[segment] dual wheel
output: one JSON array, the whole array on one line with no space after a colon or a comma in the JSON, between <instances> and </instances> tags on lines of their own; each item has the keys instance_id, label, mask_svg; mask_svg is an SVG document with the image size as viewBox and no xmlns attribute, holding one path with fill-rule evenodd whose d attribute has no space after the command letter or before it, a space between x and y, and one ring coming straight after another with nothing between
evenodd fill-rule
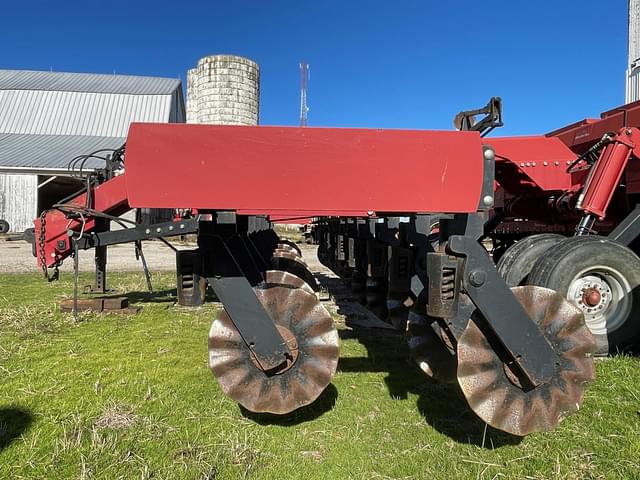
<instances>
[{"instance_id":1,"label":"dual wheel","mask_svg":"<svg viewBox=\"0 0 640 480\"><path fill-rule=\"evenodd\" d=\"M511 246L500 259L496 267L509 286L534 285L549 288L561 294L582 311L586 324L596 340L596 355L605 355L631 349L640 338L640 259L628 248L614 241L598 236L565 237L552 234L541 234L527 237Z\"/></svg>"}]
</instances>

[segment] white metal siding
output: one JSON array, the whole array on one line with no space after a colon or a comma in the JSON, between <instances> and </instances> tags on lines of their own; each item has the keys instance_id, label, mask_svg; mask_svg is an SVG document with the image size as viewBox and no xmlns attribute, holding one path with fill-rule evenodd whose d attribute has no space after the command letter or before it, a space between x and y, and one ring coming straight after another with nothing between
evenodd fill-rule
<instances>
[{"instance_id":1,"label":"white metal siding","mask_svg":"<svg viewBox=\"0 0 640 480\"><path fill-rule=\"evenodd\" d=\"M0 90L0 133L59 135L75 135L121 137L126 137L131 122L167 122L170 117L172 102L172 95L132 95L74 92L20 90Z\"/></svg>"},{"instance_id":2,"label":"white metal siding","mask_svg":"<svg viewBox=\"0 0 640 480\"><path fill-rule=\"evenodd\" d=\"M35 175L24 175L0 174L0 218L9 222L11 231L16 232L21 232L28 228L33 227L33 221L37 215L37 185L38 177Z\"/></svg>"}]
</instances>

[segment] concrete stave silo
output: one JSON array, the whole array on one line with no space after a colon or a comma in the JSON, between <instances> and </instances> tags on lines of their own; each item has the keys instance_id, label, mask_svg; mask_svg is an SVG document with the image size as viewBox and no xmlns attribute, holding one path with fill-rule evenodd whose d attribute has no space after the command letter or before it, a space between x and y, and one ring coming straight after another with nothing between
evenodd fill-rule
<instances>
[{"instance_id":1,"label":"concrete stave silo","mask_svg":"<svg viewBox=\"0 0 640 480\"><path fill-rule=\"evenodd\" d=\"M198 123L198 105L197 101L198 95L198 81L197 68L192 68L187 71L187 85L186 92L187 96L186 109L186 123Z\"/></svg>"},{"instance_id":2,"label":"concrete stave silo","mask_svg":"<svg viewBox=\"0 0 640 480\"><path fill-rule=\"evenodd\" d=\"M187 102L187 110L191 119L190 123L216 124L223 125L257 125L259 117L259 87L260 77L259 66L250 59L229 55L211 55L200 59L196 67L188 71Z\"/></svg>"}]
</instances>

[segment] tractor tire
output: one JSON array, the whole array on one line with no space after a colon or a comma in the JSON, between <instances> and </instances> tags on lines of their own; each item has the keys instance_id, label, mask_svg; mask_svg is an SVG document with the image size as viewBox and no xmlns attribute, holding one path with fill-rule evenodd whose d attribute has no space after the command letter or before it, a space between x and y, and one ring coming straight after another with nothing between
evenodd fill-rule
<instances>
[{"instance_id":1,"label":"tractor tire","mask_svg":"<svg viewBox=\"0 0 640 480\"><path fill-rule=\"evenodd\" d=\"M9 223L5 220L4 219L0 219L0 234L8 233L10 228L10 227Z\"/></svg>"},{"instance_id":2,"label":"tractor tire","mask_svg":"<svg viewBox=\"0 0 640 480\"><path fill-rule=\"evenodd\" d=\"M575 304L583 311L586 325L594 336L597 346L595 354L602 356L631 350L640 337L640 259L628 248L616 242L603 237L593 236L567 238L543 255L536 263L528 278L528 284L550 288L560 293Z\"/></svg>"},{"instance_id":3,"label":"tractor tire","mask_svg":"<svg viewBox=\"0 0 640 480\"><path fill-rule=\"evenodd\" d=\"M497 269L509 287L514 287L526 284L527 278L531 272L537 260L546 252L566 238L564 236L556 234L536 234L524 238L509 247L500 258L497 264Z\"/></svg>"}]
</instances>

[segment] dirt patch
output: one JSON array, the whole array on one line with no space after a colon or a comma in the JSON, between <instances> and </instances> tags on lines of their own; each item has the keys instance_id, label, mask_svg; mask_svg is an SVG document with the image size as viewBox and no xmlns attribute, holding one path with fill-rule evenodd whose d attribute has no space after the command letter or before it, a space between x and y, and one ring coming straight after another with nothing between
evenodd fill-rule
<instances>
[{"instance_id":1,"label":"dirt patch","mask_svg":"<svg viewBox=\"0 0 640 480\"><path fill-rule=\"evenodd\" d=\"M109 428L114 429L122 429L131 427L137 422L137 416L128 407L121 405L110 405L95 422L94 426L99 429Z\"/></svg>"}]
</instances>

